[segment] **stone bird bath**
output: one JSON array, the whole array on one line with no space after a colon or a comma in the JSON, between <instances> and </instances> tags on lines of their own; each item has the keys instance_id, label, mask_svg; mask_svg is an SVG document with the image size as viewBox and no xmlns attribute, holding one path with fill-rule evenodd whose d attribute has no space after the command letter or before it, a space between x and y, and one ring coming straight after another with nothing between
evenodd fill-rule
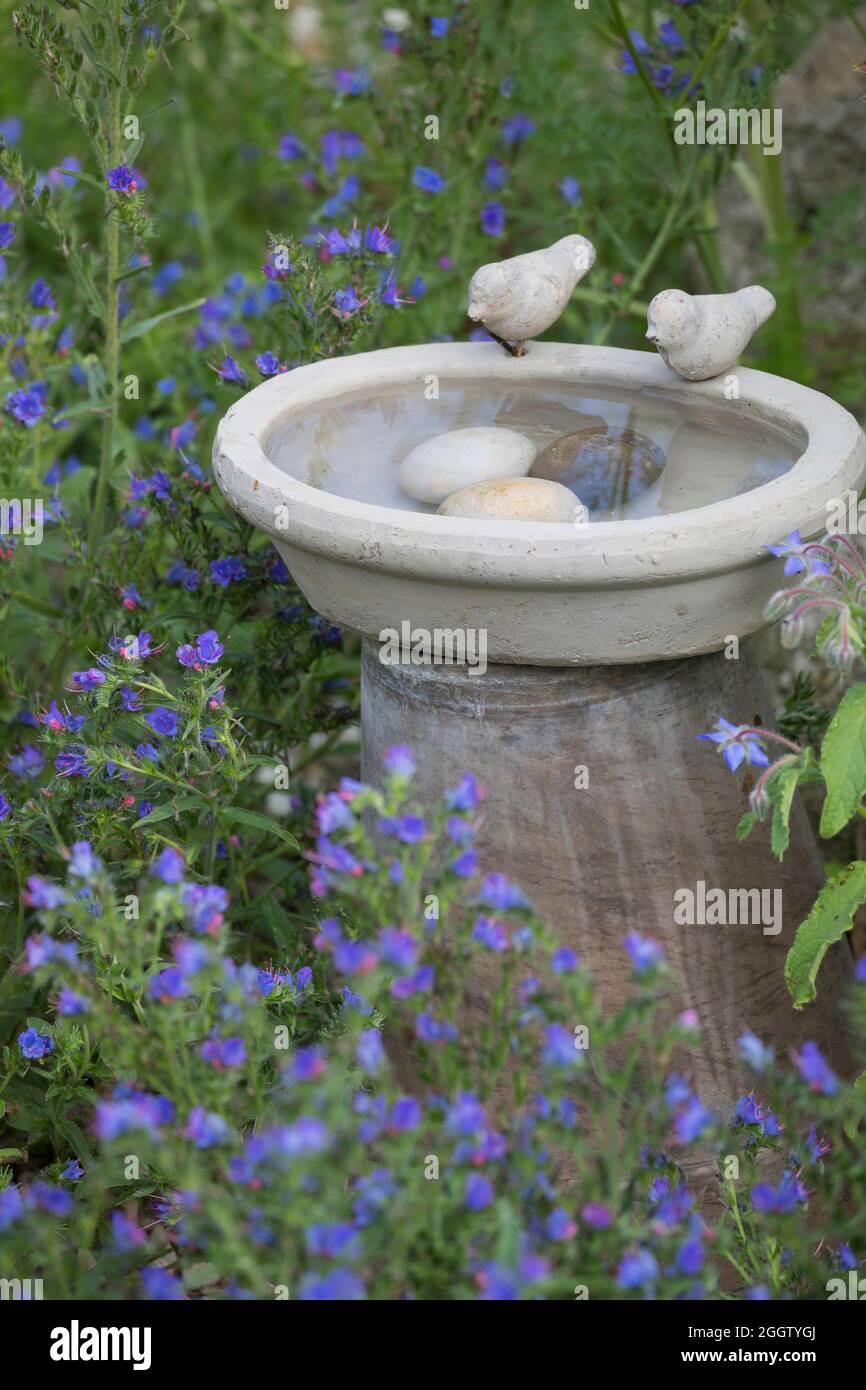
<instances>
[{"instance_id":1,"label":"stone bird bath","mask_svg":"<svg viewBox=\"0 0 866 1390\"><path fill-rule=\"evenodd\" d=\"M468 769L490 790L479 847L483 868L506 872L593 969L604 997L615 1002L627 988L631 967L620 941L629 929L651 934L663 945L703 1026L692 1075L706 1103L727 1110L743 1087L735 1060L737 1036L748 1026L780 1052L811 1036L844 1072L845 1052L837 1011L848 947L833 948L822 970L818 1002L796 1015L782 979L785 954L823 879L821 864L802 806L795 806L785 864L776 863L760 830L739 846L733 835L752 783L749 768L733 779L695 736L723 714L738 723L770 724L773 718L747 638L764 625L763 605L780 584L781 563L761 548L799 529L805 539L824 534L827 503L866 481L866 440L851 415L821 394L758 371L736 369L737 399L729 399L731 378L684 382L654 353L537 342L518 360L482 342L398 348L307 366L268 381L237 401L220 424L214 447L215 478L234 507L272 540L315 610L363 636L362 699L363 777L378 781L386 747L409 743L417 755L420 797L433 799ZM540 451L573 431L606 425L636 430L663 449L662 473L635 490L595 491L587 522L494 521L445 516L399 492L399 463L420 441L453 429L495 424L532 438ZM775 935L756 925L676 925L674 893L706 888L782 890L783 922ZM382 664L380 633L409 629L485 633L488 666Z\"/></svg>"}]
</instances>

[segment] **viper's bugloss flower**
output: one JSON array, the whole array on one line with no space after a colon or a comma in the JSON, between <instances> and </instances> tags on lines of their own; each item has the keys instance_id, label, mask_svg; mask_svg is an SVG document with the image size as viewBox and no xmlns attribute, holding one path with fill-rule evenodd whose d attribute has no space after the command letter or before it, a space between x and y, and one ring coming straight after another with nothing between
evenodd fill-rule
<instances>
[{"instance_id":1,"label":"viper's bugloss flower","mask_svg":"<svg viewBox=\"0 0 866 1390\"><path fill-rule=\"evenodd\" d=\"M397 1099L391 1107L388 1118L388 1126L392 1131L407 1132L416 1128L421 1124L422 1114L420 1103L415 1097L404 1096Z\"/></svg>"},{"instance_id":2,"label":"viper's bugloss flower","mask_svg":"<svg viewBox=\"0 0 866 1390\"><path fill-rule=\"evenodd\" d=\"M746 1030L738 1040L738 1046L741 1058L756 1072L764 1072L772 1066L774 1055L773 1049L764 1045L753 1032Z\"/></svg>"},{"instance_id":3,"label":"viper's bugloss flower","mask_svg":"<svg viewBox=\"0 0 866 1390\"><path fill-rule=\"evenodd\" d=\"M128 165L122 164L108 170L106 176L106 183L111 190L127 197L135 193L140 188L139 177L134 169Z\"/></svg>"},{"instance_id":4,"label":"viper's bugloss flower","mask_svg":"<svg viewBox=\"0 0 866 1390\"><path fill-rule=\"evenodd\" d=\"M283 135L280 139L278 147L278 158L284 161L292 161L306 157L306 148L301 140L295 135L289 132Z\"/></svg>"},{"instance_id":5,"label":"viper's bugloss flower","mask_svg":"<svg viewBox=\"0 0 866 1390\"><path fill-rule=\"evenodd\" d=\"M186 1298L182 1282L165 1268L158 1266L149 1266L141 1269L140 1274L148 1299L155 1301L180 1301Z\"/></svg>"},{"instance_id":6,"label":"viper's bugloss flower","mask_svg":"<svg viewBox=\"0 0 866 1390\"><path fill-rule=\"evenodd\" d=\"M146 1242L146 1234L137 1224L126 1216L122 1211L115 1209L110 1216L110 1222L112 1234L112 1248L121 1253L129 1253Z\"/></svg>"},{"instance_id":7,"label":"viper's bugloss flower","mask_svg":"<svg viewBox=\"0 0 866 1390\"><path fill-rule=\"evenodd\" d=\"M2 221L0 224L0 250L6 250L12 245L15 239L17 231L15 223L8 221Z\"/></svg>"},{"instance_id":8,"label":"viper's bugloss flower","mask_svg":"<svg viewBox=\"0 0 866 1390\"><path fill-rule=\"evenodd\" d=\"M569 1067L579 1065L581 1058L575 1046L575 1035L568 1031L562 1024L550 1024L544 1029L545 1046L542 1053L542 1060L546 1066L556 1068Z\"/></svg>"},{"instance_id":9,"label":"viper's bugloss flower","mask_svg":"<svg viewBox=\"0 0 866 1390\"><path fill-rule=\"evenodd\" d=\"M538 129L535 122L523 113L519 113L503 122L502 139L504 143L510 146L519 146Z\"/></svg>"},{"instance_id":10,"label":"viper's bugloss flower","mask_svg":"<svg viewBox=\"0 0 866 1390\"><path fill-rule=\"evenodd\" d=\"M479 901L486 906L498 912L529 908L530 904L520 888L501 873L491 873L485 878L479 891Z\"/></svg>"},{"instance_id":11,"label":"viper's bugloss flower","mask_svg":"<svg viewBox=\"0 0 866 1390\"><path fill-rule=\"evenodd\" d=\"M24 895L25 903L38 909L51 910L61 906L68 901L68 895L65 889L51 882L36 876L31 876L27 881L27 889Z\"/></svg>"},{"instance_id":12,"label":"viper's bugloss flower","mask_svg":"<svg viewBox=\"0 0 866 1390\"><path fill-rule=\"evenodd\" d=\"M398 308L409 301L400 296L396 279L392 276L388 276L385 280L379 292L379 297L382 303L390 307Z\"/></svg>"},{"instance_id":13,"label":"viper's bugloss flower","mask_svg":"<svg viewBox=\"0 0 866 1390\"><path fill-rule=\"evenodd\" d=\"M54 766L59 775L66 777L85 777L90 775L93 769L86 756L87 751L83 744L71 745L60 753L55 760Z\"/></svg>"},{"instance_id":14,"label":"viper's bugloss flower","mask_svg":"<svg viewBox=\"0 0 866 1390\"><path fill-rule=\"evenodd\" d=\"M150 866L150 874L158 878L164 883L170 885L178 884L182 881L185 869L185 861L183 855L173 847L167 846Z\"/></svg>"},{"instance_id":15,"label":"viper's bugloss flower","mask_svg":"<svg viewBox=\"0 0 866 1390\"><path fill-rule=\"evenodd\" d=\"M393 745L386 750L383 761L385 770L390 776L405 777L412 777L416 769L416 763L411 748L404 745Z\"/></svg>"},{"instance_id":16,"label":"viper's bugloss flower","mask_svg":"<svg viewBox=\"0 0 866 1390\"><path fill-rule=\"evenodd\" d=\"M33 307L39 308L57 309L56 301L52 290L44 278L39 277L31 286L28 292L28 300Z\"/></svg>"},{"instance_id":17,"label":"viper's bugloss flower","mask_svg":"<svg viewBox=\"0 0 866 1390\"><path fill-rule=\"evenodd\" d=\"M437 194L443 191L446 185L445 180L434 170L427 166L416 166L413 171L412 182L414 187L428 193Z\"/></svg>"},{"instance_id":18,"label":"viper's bugloss flower","mask_svg":"<svg viewBox=\"0 0 866 1390\"><path fill-rule=\"evenodd\" d=\"M377 1075L384 1064L384 1050L380 1033L375 1029L367 1029L360 1034L356 1047L356 1058L360 1067L369 1075Z\"/></svg>"},{"instance_id":19,"label":"viper's bugloss flower","mask_svg":"<svg viewBox=\"0 0 866 1390\"><path fill-rule=\"evenodd\" d=\"M282 369L282 365L278 356L271 351L267 351L258 355L255 359L255 365L260 374L264 378L268 378L276 375L280 373Z\"/></svg>"},{"instance_id":20,"label":"viper's bugloss flower","mask_svg":"<svg viewBox=\"0 0 866 1390\"><path fill-rule=\"evenodd\" d=\"M357 1274L345 1269L336 1268L323 1277L315 1274L307 1274L301 1282L298 1296L300 1301L361 1301L366 1299L366 1292L362 1281Z\"/></svg>"},{"instance_id":21,"label":"viper's bugloss flower","mask_svg":"<svg viewBox=\"0 0 866 1390\"><path fill-rule=\"evenodd\" d=\"M180 730L180 718L176 711L164 706L158 706L144 717L144 721L153 732L163 737L175 737Z\"/></svg>"},{"instance_id":22,"label":"viper's bugloss flower","mask_svg":"<svg viewBox=\"0 0 866 1390\"><path fill-rule=\"evenodd\" d=\"M109 645L124 661L132 661L143 660L150 656L157 654L162 648L153 645L151 632L141 630L136 636L130 635L122 639L110 639Z\"/></svg>"},{"instance_id":23,"label":"viper's bugloss flower","mask_svg":"<svg viewBox=\"0 0 866 1390\"><path fill-rule=\"evenodd\" d=\"M807 1082L811 1091L829 1096L835 1094L839 1085L838 1079L823 1056L817 1044L813 1041L805 1041L799 1051L792 1052L792 1058L803 1080Z\"/></svg>"},{"instance_id":24,"label":"viper's bugloss flower","mask_svg":"<svg viewBox=\"0 0 866 1390\"><path fill-rule=\"evenodd\" d=\"M107 678L105 673L96 668L90 668L86 671L72 672L69 689L78 693L91 691L104 683Z\"/></svg>"},{"instance_id":25,"label":"viper's bugloss flower","mask_svg":"<svg viewBox=\"0 0 866 1390\"><path fill-rule=\"evenodd\" d=\"M226 890L217 885L186 884L182 891L182 899L186 915L187 925L200 934L214 935L222 924L229 900Z\"/></svg>"},{"instance_id":26,"label":"viper's bugloss flower","mask_svg":"<svg viewBox=\"0 0 866 1390\"><path fill-rule=\"evenodd\" d=\"M183 560L179 559L172 564L165 577L167 582L181 584L189 592L195 592L199 584L199 574L195 568L187 566Z\"/></svg>"},{"instance_id":27,"label":"viper's bugloss flower","mask_svg":"<svg viewBox=\"0 0 866 1390\"><path fill-rule=\"evenodd\" d=\"M506 225L506 212L504 206L498 202L489 202L483 205L481 216L481 229L484 234L496 238L503 235Z\"/></svg>"},{"instance_id":28,"label":"viper's bugloss flower","mask_svg":"<svg viewBox=\"0 0 866 1390\"><path fill-rule=\"evenodd\" d=\"M470 1174L466 1179L464 1187L464 1201L469 1210L476 1211L483 1210L491 1204L494 1198L494 1190L491 1182L480 1174Z\"/></svg>"},{"instance_id":29,"label":"viper's bugloss flower","mask_svg":"<svg viewBox=\"0 0 866 1390\"><path fill-rule=\"evenodd\" d=\"M451 21L448 17L435 17L430 17L430 31L432 36L436 38L446 37L448 33Z\"/></svg>"},{"instance_id":30,"label":"viper's bugloss flower","mask_svg":"<svg viewBox=\"0 0 866 1390\"><path fill-rule=\"evenodd\" d=\"M143 598L134 583L121 588L120 593L121 600L123 607L130 611L134 611L143 605Z\"/></svg>"},{"instance_id":31,"label":"viper's bugloss flower","mask_svg":"<svg viewBox=\"0 0 866 1390\"><path fill-rule=\"evenodd\" d=\"M566 176L559 182L558 187L560 193L566 203L570 206L579 206L582 202L582 190L579 182L574 176Z\"/></svg>"},{"instance_id":32,"label":"viper's bugloss flower","mask_svg":"<svg viewBox=\"0 0 866 1390\"><path fill-rule=\"evenodd\" d=\"M214 629L209 629L198 636L194 646L190 644L183 644L177 648L177 658L181 665L188 668L200 670L209 665L217 664L224 653L224 647Z\"/></svg>"},{"instance_id":33,"label":"viper's bugloss flower","mask_svg":"<svg viewBox=\"0 0 866 1390\"><path fill-rule=\"evenodd\" d=\"M87 880L102 870L103 866L102 860L95 854L89 842L85 840L74 842L68 868L68 872L71 877L79 877Z\"/></svg>"},{"instance_id":34,"label":"viper's bugloss flower","mask_svg":"<svg viewBox=\"0 0 866 1390\"><path fill-rule=\"evenodd\" d=\"M416 994L426 992L432 989L435 977L435 969L431 964L421 966L411 974L395 980L391 986L391 994L396 998L403 999L411 997Z\"/></svg>"},{"instance_id":35,"label":"viper's bugloss flower","mask_svg":"<svg viewBox=\"0 0 866 1390\"><path fill-rule=\"evenodd\" d=\"M15 1222L23 1217L25 1212L25 1206L19 1187L10 1186L0 1191L0 1231L8 1229Z\"/></svg>"},{"instance_id":36,"label":"viper's bugloss flower","mask_svg":"<svg viewBox=\"0 0 866 1390\"><path fill-rule=\"evenodd\" d=\"M69 1161L61 1173L61 1178L70 1181L79 1181L85 1174L85 1170L77 1158Z\"/></svg>"},{"instance_id":37,"label":"viper's bugloss flower","mask_svg":"<svg viewBox=\"0 0 866 1390\"><path fill-rule=\"evenodd\" d=\"M64 1217L69 1215L72 1210L73 1202L71 1194L63 1189L43 1181L39 1180L32 1183L26 1194L26 1205L34 1206L39 1210L57 1217Z\"/></svg>"},{"instance_id":38,"label":"viper's bugloss flower","mask_svg":"<svg viewBox=\"0 0 866 1390\"><path fill-rule=\"evenodd\" d=\"M24 1056L31 1060L37 1060L51 1053L54 1048L54 1043L49 1035L38 1033L35 1027L30 1027L19 1035L17 1041Z\"/></svg>"},{"instance_id":39,"label":"viper's bugloss flower","mask_svg":"<svg viewBox=\"0 0 866 1390\"><path fill-rule=\"evenodd\" d=\"M713 1124L713 1117L697 1096L692 1096L677 1114L674 1120L673 1128L677 1138L683 1144L691 1143L707 1130Z\"/></svg>"},{"instance_id":40,"label":"viper's bugloss flower","mask_svg":"<svg viewBox=\"0 0 866 1390\"><path fill-rule=\"evenodd\" d=\"M188 997L191 992L191 988L185 975L176 967L166 967L152 976L148 982L148 995L153 999L163 1003Z\"/></svg>"},{"instance_id":41,"label":"viper's bugloss flower","mask_svg":"<svg viewBox=\"0 0 866 1390\"><path fill-rule=\"evenodd\" d=\"M375 225L368 225L365 230L364 237L364 248L373 254L388 255L392 254L396 245L395 238L388 233L386 228Z\"/></svg>"},{"instance_id":42,"label":"viper's bugloss flower","mask_svg":"<svg viewBox=\"0 0 866 1390\"><path fill-rule=\"evenodd\" d=\"M46 414L47 407L45 383L32 383L8 394L5 403L5 409L16 420L27 428L33 428L39 419Z\"/></svg>"},{"instance_id":43,"label":"viper's bugloss flower","mask_svg":"<svg viewBox=\"0 0 866 1390\"><path fill-rule=\"evenodd\" d=\"M365 93L371 87L371 78L368 69L364 66L359 66L353 69L340 68L334 71L332 80L335 89L339 94L356 96Z\"/></svg>"},{"instance_id":44,"label":"viper's bugloss flower","mask_svg":"<svg viewBox=\"0 0 866 1390\"><path fill-rule=\"evenodd\" d=\"M131 1131L145 1131L155 1138L159 1137L162 1128L171 1123L174 1117L174 1107L169 1098L138 1091L123 1082L116 1086L111 1099L100 1101L96 1108L95 1130L98 1137L105 1140L111 1140Z\"/></svg>"},{"instance_id":45,"label":"viper's bugloss flower","mask_svg":"<svg viewBox=\"0 0 866 1390\"><path fill-rule=\"evenodd\" d=\"M649 1250L639 1249L627 1254L620 1263L617 1273L617 1285L620 1289L645 1288L654 1283L658 1276L658 1266L655 1258Z\"/></svg>"},{"instance_id":46,"label":"viper's bugloss flower","mask_svg":"<svg viewBox=\"0 0 866 1390\"><path fill-rule=\"evenodd\" d=\"M421 842L426 836L428 832L425 820L417 815L408 814L406 815L380 818L378 822L378 828L381 833L394 836L403 844L412 845Z\"/></svg>"},{"instance_id":47,"label":"viper's bugloss flower","mask_svg":"<svg viewBox=\"0 0 866 1390\"><path fill-rule=\"evenodd\" d=\"M226 355L221 365L214 369L218 377L224 382L245 385L247 380L246 375L235 359L230 355Z\"/></svg>"},{"instance_id":48,"label":"viper's bugloss flower","mask_svg":"<svg viewBox=\"0 0 866 1390\"><path fill-rule=\"evenodd\" d=\"M584 1224L594 1230L606 1230L613 1224L613 1215L607 1206L598 1202L588 1202L582 1207L580 1215Z\"/></svg>"},{"instance_id":49,"label":"viper's bugloss flower","mask_svg":"<svg viewBox=\"0 0 866 1390\"><path fill-rule=\"evenodd\" d=\"M359 251L362 243L362 234L360 228L355 226L344 233L338 228L332 228L324 235L322 243L323 247L331 256L350 255Z\"/></svg>"},{"instance_id":50,"label":"viper's bugloss flower","mask_svg":"<svg viewBox=\"0 0 866 1390\"><path fill-rule=\"evenodd\" d=\"M793 1211L808 1199L808 1193L799 1176L786 1170L777 1186L764 1182L756 1184L751 1191L751 1201L755 1210L764 1213L771 1212L786 1214Z\"/></svg>"},{"instance_id":51,"label":"viper's bugloss flower","mask_svg":"<svg viewBox=\"0 0 866 1390\"><path fill-rule=\"evenodd\" d=\"M128 686L121 686L118 692L122 708L126 711L131 712L139 712L142 708L143 698L140 691L136 691Z\"/></svg>"},{"instance_id":52,"label":"viper's bugloss flower","mask_svg":"<svg viewBox=\"0 0 866 1390\"><path fill-rule=\"evenodd\" d=\"M408 932L392 927L382 929L377 939L377 947L383 960L401 970L411 969L416 964L421 944Z\"/></svg>"},{"instance_id":53,"label":"viper's bugloss flower","mask_svg":"<svg viewBox=\"0 0 866 1390\"><path fill-rule=\"evenodd\" d=\"M69 986L64 986L59 995L57 1005L57 1012L63 1016L77 1016L88 1012L91 1006L90 1001L87 997L73 990Z\"/></svg>"},{"instance_id":54,"label":"viper's bugloss flower","mask_svg":"<svg viewBox=\"0 0 866 1390\"><path fill-rule=\"evenodd\" d=\"M233 582L238 581L246 576L247 571L239 556L229 556L224 558L210 562L210 573L212 582L222 588L226 588Z\"/></svg>"},{"instance_id":55,"label":"viper's bugloss flower","mask_svg":"<svg viewBox=\"0 0 866 1390\"><path fill-rule=\"evenodd\" d=\"M497 952L505 951L509 945L509 939L507 931L501 922L484 917L479 917L473 925L472 938L488 949Z\"/></svg>"},{"instance_id":56,"label":"viper's bugloss flower","mask_svg":"<svg viewBox=\"0 0 866 1390\"><path fill-rule=\"evenodd\" d=\"M33 745L26 744L16 753L10 755L7 765L13 775L20 778L34 779L40 774L44 767L44 756L41 749Z\"/></svg>"}]
</instances>

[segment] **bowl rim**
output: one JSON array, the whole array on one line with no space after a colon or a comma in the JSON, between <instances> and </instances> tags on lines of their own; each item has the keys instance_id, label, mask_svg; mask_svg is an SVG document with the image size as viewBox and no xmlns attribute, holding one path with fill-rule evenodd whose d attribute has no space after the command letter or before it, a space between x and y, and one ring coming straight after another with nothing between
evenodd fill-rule
<instances>
[{"instance_id":1,"label":"bowl rim","mask_svg":"<svg viewBox=\"0 0 866 1390\"><path fill-rule=\"evenodd\" d=\"M212 449L217 484L240 514L278 541L338 560L411 577L476 584L523 582L550 588L663 582L722 573L771 560L765 549L798 529L805 539L825 533L828 502L860 489L866 479L866 437L854 417L826 395L783 378L740 366L707 382L686 382L669 369L655 352L586 345L532 342L524 358L510 358L494 343L439 343L384 349L303 366L264 382L237 400L220 421ZM479 379L513 387L521 382L572 382L582 388L649 389L677 400L728 405L726 382L736 377L738 414L752 410L759 421L806 439L806 447L792 467L774 480L734 497L670 515L587 524L475 520L408 511L349 499L312 487L278 468L266 454L273 433L296 413L330 400L382 386L422 384L430 377Z\"/></svg>"}]
</instances>

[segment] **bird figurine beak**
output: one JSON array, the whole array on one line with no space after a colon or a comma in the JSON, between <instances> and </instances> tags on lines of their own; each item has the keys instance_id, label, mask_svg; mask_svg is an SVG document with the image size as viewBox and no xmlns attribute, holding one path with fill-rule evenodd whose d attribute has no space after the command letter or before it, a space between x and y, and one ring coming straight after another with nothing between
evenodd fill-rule
<instances>
[{"instance_id":1,"label":"bird figurine beak","mask_svg":"<svg viewBox=\"0 0 866 1390\"><path fill-rule=\"evenodd\" d=\"M657 344L659 340L659 336L656 330L650 327L645 334L646 339L652 343Z\"/></svg>"}]
</instances>

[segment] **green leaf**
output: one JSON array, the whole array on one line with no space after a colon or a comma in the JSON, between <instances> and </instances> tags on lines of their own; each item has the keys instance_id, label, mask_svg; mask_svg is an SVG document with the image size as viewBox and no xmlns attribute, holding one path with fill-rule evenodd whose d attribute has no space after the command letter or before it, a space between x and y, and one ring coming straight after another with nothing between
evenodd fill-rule
<instances>
[{"instance_id":1,"label":"green leaf","mask_svg":"<svg viewBox=\"0 0 866 1390\"><path fill-rule=\"evenodd\" d=\"M824 884L808 917L800 924L786 960L785 979L796 1008L801 1008L816 997L815 980L822 961L829 947L851 929L854 911L866 901L866 862L856 861Z\"/></svg>"},{"instance_id":2,"label":"green leaf","mask_svg":"<svg viewBox=\"0 0 866 1390\"><path fill-rule=\"evenodd\" d=\"M830 837L838 833L854 815L866 789L866 682L860 682L846 692L827 731L822 746L820 767L828 790L821 817L820 832L823 837Z\"/></svg>"},{"instance_id":3,"label":"green leaf","mask_svg":"<svg viewBox=\"0 0 866 1390\"><path fill-rule=\"evenodd\" d=\"M866 1071L855 1079L848 1097L843 1127L847 1136L852 1143L856 1142L857 1137L864 1113L864 1100L866 1100Z\"/></svg>"},{"instance_id":4,"label":"green leaf","mask_svg":"<svg viewBox=\"0 0 866 1390\"><path fill-rule=\"evenodd\" d=\"M300 849L299 844L295 838L283 829L271 818L263 814L242 808L231 807L220 812L220 820L238 823L266 831L275 836L294 849Z\"/></svg>"},{"instance_id":5,"label":"green leaf","mask_svg":"<svg viewBox=\"0 0 866 1390\"><path fill-rule=\"evenodd\" d=\"M749 811L742 816L736 828L736 838L738 842L744 841L758 822L758 818L753 812Z\"/></svg>"},{"instance_id":6,"label":"green leaf","mask_svg":"<svg viewBox=\"0 0 866 1390\"><path fill-rule=\"evenodd\" d=\"M121 344L146 335L154 328L166 321L198 308L205 302L203 297L163 312L145 320L125 325L120 332L119 339Z\"/></svg>"},{"instance_id":7,"label":"green leaf","mask_svg":"<svg viewBox=\"0 0 866 1390\"><path fill-rule=\"evenodd\" d=\"M773 779L773 811L771 837L772 852L781 861L789 843L789 820L793 798L799 782L801 769L799 763L781 768Z\"/></svg>"}]
</instances>

